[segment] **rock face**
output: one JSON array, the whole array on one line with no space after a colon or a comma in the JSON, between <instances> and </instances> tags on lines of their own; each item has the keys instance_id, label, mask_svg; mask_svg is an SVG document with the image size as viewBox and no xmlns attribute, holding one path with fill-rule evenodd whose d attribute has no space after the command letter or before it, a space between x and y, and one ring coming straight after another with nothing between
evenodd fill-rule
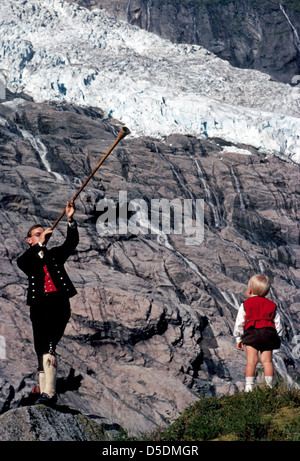
<instances>
[{"instance_id":1,"label":"rock face","mask_svg":"<svg viewBox=\"0 0 300 461\"><path fill-rule=\"evenodd\" d=\"M38 406L30 406L9 411L0 416L0 440L3 441L104 441L109 439L101 425L82 415L72 411L64 412L40 405Z\"/></svg>"},{"instance_id":2,"label":"rock face","mask_svg":"<svg viewBox=\"0 0 300 461\"><path fill-rule=\"evenodd\" d=\"M300 9L296 1L275 2L271 0L264 1L246 0L197 0L175 0L171 2L158 0L121 0L114 2L107 0L68 0L89 8L104 8L112 15L177 43L191 43L203 46L221 58L227 60L235 67L256 69L269 74L276 80L291 83L293 76L300 74L299 40L297 36L300 26Z\"/></svg>"},{"instance_id":3,"label":"rock face","mask_svg":"<svg viewBox=\"0 0 300 461\"><path fill-rule=\"evenodd\" d=\"M272 280L271 298L277 301L284 323L283 346L275 355L276 375L292 382L299 376L299 316L299 166L255 151L247 146L234 146L221 141L173 135L163 140L127 137L115 149L76 201L80 240L77 253L68 260L67 269L79 293L72 301L72 316L58 350L58 402L100 421L103 417L110 423L119 424L131 432L149 431L177 417L184 408L199 398L199 392L209 396L243 391L245 355L237 351L232 333L238 306L244 298L249 277L257 272L265 272ZM16 259L27 247L25 240L27 229L35 222L50 226L115 139L118 128L117 121L104 119L100 111L61 104L40 104L13 98L0 106L1 181L0 254L1 261L0 402L2 414L32 401L31 389L37 382L29 309L25 304L27 281L16 265ZM161 199L168 205L177 198L177 208L191 225L180 232L178 214L165 208L160 231L155 227L154 200ZM62 243L67 225L63 219L55 230L49 246ZM102 219L106 214L115 231L104 235ZM204 203L204 224L201 228L201 209L197 215L196 203ZM193 216L182 206L192 204ZM34 410L29 408L22 416L29 418Z\"/></svg>"}]
</instances>

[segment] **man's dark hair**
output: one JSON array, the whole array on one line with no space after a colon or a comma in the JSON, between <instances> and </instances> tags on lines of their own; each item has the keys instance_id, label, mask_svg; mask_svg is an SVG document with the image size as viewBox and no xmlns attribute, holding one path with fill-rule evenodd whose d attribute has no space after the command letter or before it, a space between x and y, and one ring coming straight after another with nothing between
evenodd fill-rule
<instances>
[{"instance_id":1,"label":"man's dark hair","mask_svg":"<svg viewBox=\"0 0 300 461\"><path fill-rule=\"evenodd\" d=\"M31 236L32 231L37 228L42 227L42 228L44 227L40 224L36 224L34 225L29 229L27 234L27 238L30 238Z\"/></svg>"}]
</instances>

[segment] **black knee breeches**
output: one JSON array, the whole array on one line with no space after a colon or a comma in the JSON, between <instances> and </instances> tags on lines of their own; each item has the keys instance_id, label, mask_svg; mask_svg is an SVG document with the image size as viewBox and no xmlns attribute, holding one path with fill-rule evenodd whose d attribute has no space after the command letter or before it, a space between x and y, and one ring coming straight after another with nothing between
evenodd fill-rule
<instances>
[{"instance_id":1,"label":"black knee breeches","mask_svg":"<svg viewBox=\"0 0 300 461\"><path fill-rule=\"evenodd\" d=\"M70 300L54 296L52 297L48 296L38 303L30 307L30 318L32 323L34 344L35 351L38 357L49 352L50 346L51 344L54 351L63 334L70 317Z\"/></svg>"}]
</instances>

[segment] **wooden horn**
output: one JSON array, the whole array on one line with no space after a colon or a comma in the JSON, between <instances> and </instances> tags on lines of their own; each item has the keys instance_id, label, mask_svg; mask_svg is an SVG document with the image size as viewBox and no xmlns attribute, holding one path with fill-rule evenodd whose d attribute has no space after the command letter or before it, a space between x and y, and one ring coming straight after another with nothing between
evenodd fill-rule
<instances>
[{"instance_id":1,"label":"wooden horn","mask_svg":"<svg viewBox=\"0 0 300 461\"><path fill-rule=\"evenodd\" d=\"M75 200L82 191L87 184L99 168L101 165L111 152L122 139L129 134L130 134L130 130L126 127L122 127L118 135L118 136L112 145L88 177L78 190L71 200L70 201L70 202L74 202ZM66 211L66 209L64 209L60 216L57 219L54 223L51 228L53 230L62 218L64 215Z\"/></svg>"}]
</instances>

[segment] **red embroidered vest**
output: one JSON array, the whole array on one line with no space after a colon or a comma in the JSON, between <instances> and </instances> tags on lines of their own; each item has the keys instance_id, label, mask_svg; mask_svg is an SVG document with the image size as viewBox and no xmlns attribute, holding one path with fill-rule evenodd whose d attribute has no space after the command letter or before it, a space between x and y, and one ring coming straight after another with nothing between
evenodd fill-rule
<instances>
[{"instance_id":1,"label":"red embroidered vest","mask_svg":"<svg viewBox=\"0 0 300 461\"><path fill-rule=\"evenodd\" d=\"M43 266L44 272L45 272L44 285L44 293L49 293L57 291L57 290L53 282L49 272L47 266Z\"/></svg>"},{"instance_id":2,"label":"red embroidered vest","mask_svg":"<svg viewBox=\"0 0 300 461\"><path fill-rule=\"evenodd\" d=\"M256 328L271 327L275 328L274 320L275 316L276 304L268 299L263 297L255 296L244 301L245 313L246 313L245 324L245 330L251 326L253 326Z\"/></svg>"}]
</instances>

